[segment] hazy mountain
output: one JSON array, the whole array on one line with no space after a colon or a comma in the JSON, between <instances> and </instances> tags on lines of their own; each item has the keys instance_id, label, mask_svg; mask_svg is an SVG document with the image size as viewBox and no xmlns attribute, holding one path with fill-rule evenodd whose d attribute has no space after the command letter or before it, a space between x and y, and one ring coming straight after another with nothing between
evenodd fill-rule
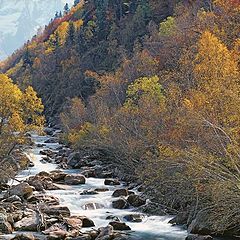
<instances>
[{"instance_id":1,"label":"hazy mountain","mask_svg":"<svg viewBox=\"0 0 240 240\"><path fill-rule=\"evenodd\" d=\"M54 16L56 11L62 10L66 2L71 4L74 0L0 0L0 59L4 58L13 52L14 50L18 48L35 34L37 33L38 29L48 23L50 19Z\"/></svg>"}]
</instances>

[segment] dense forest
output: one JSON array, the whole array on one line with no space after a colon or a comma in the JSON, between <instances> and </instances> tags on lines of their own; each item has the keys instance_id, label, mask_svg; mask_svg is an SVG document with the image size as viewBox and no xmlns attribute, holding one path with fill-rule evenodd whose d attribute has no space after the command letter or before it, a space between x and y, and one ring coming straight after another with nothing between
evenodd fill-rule
<instances>
[{"instance_id":1,"label":"dense forest","mask_svg":"<svg viewBox=\"0 0 240 240\"><path fill-rule=\"evenodd\" d=\"M240 234L240 214L239 210L240 194L240 58L240 0L207 0L203 1L151 0L101 0L77 1L71 9L66 5L63 13L58 13L45 29L1 64L1 70L20 86L22 91L29 91L29 84L37 91L45 106L45 115L49 122L61 123L64 130L64 140L77 149L87 148L100 149L108 155L113 163L121 169L125 175L143 183L143 190L157 206L165 206L169 212L181 216L175 223L188 225L197 217L203 217L208 224L208 230L202 229L202 234L228 234L236 236Z\"/></svg>"}]
</instances>

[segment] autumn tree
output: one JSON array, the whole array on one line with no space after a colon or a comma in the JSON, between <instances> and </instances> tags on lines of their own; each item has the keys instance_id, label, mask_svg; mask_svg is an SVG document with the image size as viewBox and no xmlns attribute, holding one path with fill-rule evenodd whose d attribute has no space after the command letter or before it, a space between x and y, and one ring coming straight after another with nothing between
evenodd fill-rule
<instances>
[{"instance_id":1,"label":"autumn tree","mask_svg":"<svg viewBox=\"0 0 240 240\"><path fill-rule=\"evenodd\" d=\"M5 166L6 161L10 156L16 145L24 143L26 139L25 132L35 129L36 130L40 129L44 123L44 119L41 115L43 111L43 106L32 87L28 87L23 93L18 86L13 83L6 75L0 74L0 93L1 91L0 100L0 159L2 167Z\"/></svg>"}]
</instances>

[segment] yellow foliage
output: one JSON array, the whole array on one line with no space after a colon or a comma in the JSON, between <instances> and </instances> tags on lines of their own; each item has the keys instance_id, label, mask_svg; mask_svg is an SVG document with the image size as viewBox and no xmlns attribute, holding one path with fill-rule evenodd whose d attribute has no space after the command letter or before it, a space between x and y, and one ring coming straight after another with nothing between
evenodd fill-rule
<instances>
[{"instance_id":1,"label":"yellow foliage","mask_svg":"<svg viewBox=\"0 0 240 240\"><path fill-rule=\"evenodd\" d=\"M74 22L75 29L79 30L80 28L83 24L83 20L81 19Z\"/></svg>"}]
</instances>

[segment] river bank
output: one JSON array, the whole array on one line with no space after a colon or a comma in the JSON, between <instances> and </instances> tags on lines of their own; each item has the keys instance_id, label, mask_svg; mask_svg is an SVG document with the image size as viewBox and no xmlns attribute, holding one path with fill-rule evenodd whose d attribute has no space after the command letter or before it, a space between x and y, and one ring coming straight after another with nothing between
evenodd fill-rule
<instances>
[{"instance_id":1,"label":"river bank","mask_svg":"<svg viewBox=\"0 0 240 240\"><path fill-rule=\"evenodd\" d=\"M125 182L120 182L115 178L111 178L110 173L101 169L99 173L104 174L106 178L101 177L100 175L96 176L90 171L89 166L85 166L81 169L65 169L59 170L59 166L63 165L64 161L57 158L56 155L60 155L64 158L69 149L59 144L55 136L41 136L33 135L32 139L34 143L33 147L27 151L28 156L34 165L30 168L19 173L16 179L24 182L20 184L14 180L10 182L10 190L2 193L1 199L1 203L5 205L5 212L1 213L7 217L2 219L2 224L6 227L5 231L10 234L2 236L2 239L14 239L14 235L18 234L18 239L25 239L19 237L19 231L28 232L32 230L35 239L65 239L68 235L68 239L164 239L168 240L179 239L184 239L188 233L180 228L171 226L168 222L171 218L170 216L147 216L139 211L136 206L136 202L140 205L144 205L146 200L141 201L140 193L135 189L128 190ZM75 178L80 175L85 175L85 184L79 184L73 181L83 181ZM46 227L49 230L43 235L35 234L36 230L44 231ZM137 196L138 201L134 202L129 200L130 195ZM86 223L90 224L88 228L84 228ZM11 214L13 219L7 220ZM65 182L67 175L70 178ZM62 236L53 236L57 233ZM123 202L127 206L122 206ZM92 165L97 166L96 162ZM120 229L126 229L119 232ZM115 201L115 209L113 207Z\"/></svg>"},{"instance_id":2,"label":"river bank","mask_svg":"<svg viewBox=\"0 0 240 240\"><path fill-rule=\"evenodd\" d=\"M1 229L5 231L6 235L2 235L1 239L83 239L87 240L94 239L122 239L144 240L148 239L155 240L159 239L168 240L184 240L187 236L187 232L180 227L173 226L168 222L174 217L167 215L159 216L142 213L152 204L142 194L136 185L119 180L116 176L116 169L106 166L98 159L91 158L94 154L79 161L79 153L73 152L65 146L59 144L58 139L59 130L53 132L47 136L31 135L34 145L26 151L28 157L31 161L31 167L19 173L15 181L9 182L11 188L7 191L2 193L0 205L6 210L1 212L2 216L1 223ZM209 236L203 236L191 235L186 239L213 239ZM27 236L24 232L31 233ZM20 185L18 181L22 182Z\"/></svg>"}]
</instances>

